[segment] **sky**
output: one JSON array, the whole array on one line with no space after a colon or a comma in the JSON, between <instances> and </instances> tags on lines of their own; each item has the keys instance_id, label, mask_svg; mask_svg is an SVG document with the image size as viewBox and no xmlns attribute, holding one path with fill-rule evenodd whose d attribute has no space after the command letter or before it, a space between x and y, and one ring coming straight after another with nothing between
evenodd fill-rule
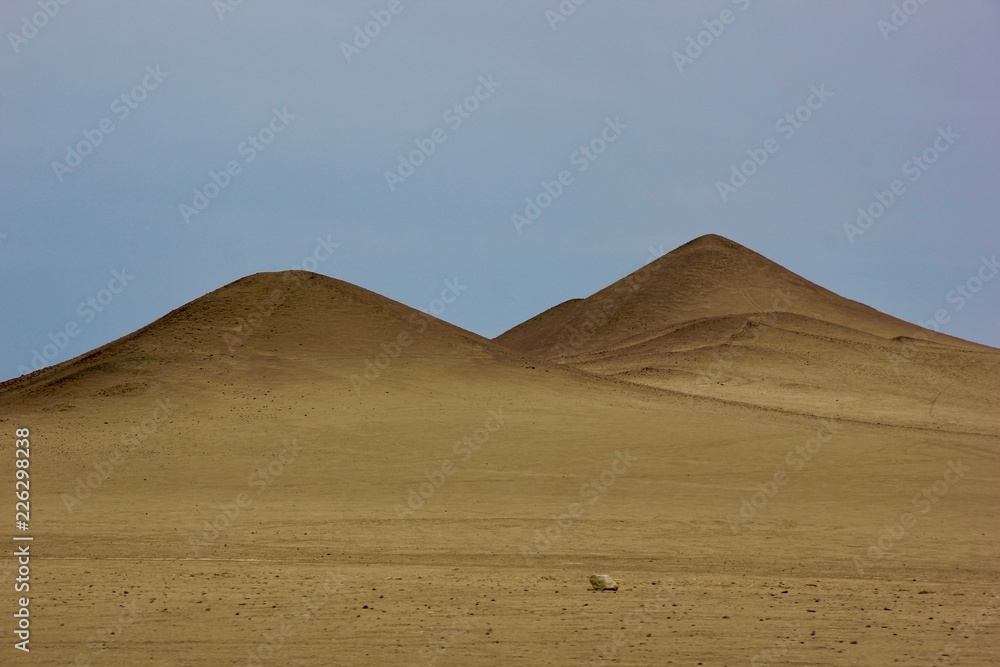
<instances>
[{"instance_id":1,"label":"sky","mask_svg":"<svg viewBox=\"0 0 1000 667\"><path fill-rule=\"evenodd\" d=\"M3 0L0 17L0 380L69 359L122 336L208 292L252 273L303 268L351 282L490 338L568 298L585 297L693 238L712 232L735 240L822 286L910 322L938 321L943 332L1000 348L1000 223L1000 4L989 0L936 2L869 0L652 2L587 0L377 1L235 0Z\"/></svg>"}]
</instances>

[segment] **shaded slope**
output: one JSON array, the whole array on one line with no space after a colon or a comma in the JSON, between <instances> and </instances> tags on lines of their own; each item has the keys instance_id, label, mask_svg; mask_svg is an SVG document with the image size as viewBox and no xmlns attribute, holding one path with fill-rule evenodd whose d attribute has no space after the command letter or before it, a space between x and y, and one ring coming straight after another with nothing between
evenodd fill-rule
<instances>
[{"instance_id":1,"label":"shaded slope","mask_svg":"<svg viewBox=\"0 0 1000 667\"><path fill-rule=\"evenodd\" d=\"M568 301L497 336L497 341L514 349L549 358L575 353L606 349L624 342L655 334L665 327L706 318L748 313L786 312L803 315L885 338L912 336L917 327L857 302L846 299L805 279L741 245L717 235L707 235L698 238L657 259L641 269L587 298ZM974 344L941 335L948 344L967 347Z\"/></svg>"},{"instance_id":2,"label":"shaded slope","mask_svg":"<svg viewBox=\"0 0 1000 667\"><path fill-rule=\"evenodd\" d=\"M952 347L921 341L910 344L888 340L803 316L784 313L762 320L753 315L710 318L686 325L639 344L575 356L568 363L592 373L687 393L830 417L963 432L1000 433L1000 354Z\"/></svg>"},{"instance_id":3,"label":"shaded slope","mask_svg":"<svg viewBox=\"0 0 1000 667\"><path fill-rule=\"evenodd\" d=\"M824 289L756 253L722 237L711 235L695 239L586 299L568 301L508 331L495 340L513 349L598 374L687 393L806 413L878 421L902 425L999 433L996 370L1000 365L1000 351L923 329Z\"/></svg>"},{"instance_id":4,"label":"shaded slope","mask_svg":"<svg viewBox=\"0 0 1000 667\"><path fill-rule=\"evenodd\" d=\"M412 309L352 286L305 273L293 291L284 274L261 274L229 285L98 351L0 387L0 422L32 427L32 534L41 550L32 618L48 664L71 664L87 651L100 664L238 665L278 636L284 664L328 664L332 654L346 664L401 663L454 636L444 663L470 664L591 662L608 647L592 630L611 619L636 618L652 599L658 607L642 613L643 631L630 633L647 653L629 663L654 663L664 655L738 665L796 622L811 657L861 643L837 664L930 655L951 639L949 618L970 618L999 578L994 514L1000 494L996 437L892 428L695 399L524 357L433 319L418 336ZM780 350L784 333L842 341L854 331L798 316L758 325L756 339L739 316L706 318L645 339L649 355L741 340ZM921 489L934 485L957 459L971 471L883 558L866 551ZM618 596L587 591L586 574L609 571L626 584ZM590 353L580 364L628 361L630 345ZM785 482L761 506L762 489L781 473ZM457 636L455 619L469 619L474 631ZM275 292L285 295L274 309L259 304ZM978 642L988 646L995 635L984 625ZM379 375L358 385L371 361ZM335 577L335 590L319 598L321 586ZM3 483L14 489L12 464Z\"/></svg>"},{"instance_id":5,"label":"shaded slope","mask_svg":"<svg viewBox=\"0 0 1000 667\"><path fill-rule=\"evenodd\" d=\"M173 311L140 330L76 358L0 385L0 391L6 398L57 395L63 400L82 394L134 393L154 382L169 381L192 387L233 376L267 377L274 381L320 375L346 379L364 373L366 360L383 366L400 358L411 359L416 348L420 358L490 358L497 348L488 340L362 288L324 276L301 271L255 274L224 286Z\"/></svg>"}]
</instances>

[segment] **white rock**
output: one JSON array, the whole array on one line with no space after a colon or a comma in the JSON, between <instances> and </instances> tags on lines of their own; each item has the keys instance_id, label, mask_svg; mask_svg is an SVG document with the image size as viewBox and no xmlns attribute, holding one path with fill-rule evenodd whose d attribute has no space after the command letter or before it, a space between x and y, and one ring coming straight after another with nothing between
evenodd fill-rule
<instances>
[{"instance_id":1,"label":"white rock","mask_svg":"<svg viewBox=\"0 0 1000 667\"><path fill-rule=\"evenodd\" d=\"M593 574L588 578L594 590L602 591L603 590L618 591L618 584L612 577L606 574Z\"/></svg>"}]
</instances>

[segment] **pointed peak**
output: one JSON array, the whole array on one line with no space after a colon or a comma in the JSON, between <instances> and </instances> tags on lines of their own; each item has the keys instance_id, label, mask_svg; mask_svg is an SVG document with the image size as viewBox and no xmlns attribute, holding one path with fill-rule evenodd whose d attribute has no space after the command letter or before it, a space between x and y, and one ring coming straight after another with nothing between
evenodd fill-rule
<instances>
[{"instance_id":1,"label":"pointed peak","mask_svg":"<svg viewBox=\"0 0 1000 667\"><path fill-rule=\"evenodd\" d=\"M684 245L689 245L701 243L713 243L734 244L736 243L727 238L715 233L708 233L695 238Z\"/></svg>"},{"instance_id":2,"label":"pointed peak","mask_svg":"<svg viewBox=\"0 0 1000 667\"><path fill-rule=\"evenodd\" d=\"M744 279L747 272L757 274L762 271L772 273L791 274L787 270L751 249L720 235L714 234L707 234L698 237L661 256L651 265L655 268L672 267L672 272L680 272L680 275L671 275L670 280L683 280L692 277L692 272L700 275L700 281L714 283L720 280Z\"/></svg>"},{"instance_id":3,"label":"pointed peak","mask_svg":"<svg viewBox=\"0 0 1000 667\"><path fill-rule=\"evenodd\" d=\"M733 250L750 250L744 246L723 236L715 234L705 234L694 239L678 247L677 250L688 248L692 249L697 248L709 247L716 248L725 248Z\"/></svg>"}]
</instances>

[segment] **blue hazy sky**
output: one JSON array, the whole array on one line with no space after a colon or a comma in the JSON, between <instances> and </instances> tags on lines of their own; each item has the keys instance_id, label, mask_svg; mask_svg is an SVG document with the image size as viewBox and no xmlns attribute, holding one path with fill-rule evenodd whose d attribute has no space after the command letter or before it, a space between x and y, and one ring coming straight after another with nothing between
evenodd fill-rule
<instances>
[{"instance_id":1,"label":"blue hazy sky","mask_svg":"<svg viewBox=\"0 0 1000 667\"><path fill-rule=\"evenodd\" d=\"M1000 39L1000 4L991 1L893 2L886 0L654 2L454 1L165 0L145 2L5 0L0 7L0 304L0 379L16 376L38 350L48 363L63 361L130 332L193 299L245 275L301 266L360 285L491 338L566 298L585 296L638 268L651 257L707 232L726 235L829 289L914 323L943 311L946 333L1000 347L1000 275L983 261L1000 254ZM459 296L442 311L433 301L457 282ZM873 216L856 228L860 206Z\"/></svg>"}]
</instances>

